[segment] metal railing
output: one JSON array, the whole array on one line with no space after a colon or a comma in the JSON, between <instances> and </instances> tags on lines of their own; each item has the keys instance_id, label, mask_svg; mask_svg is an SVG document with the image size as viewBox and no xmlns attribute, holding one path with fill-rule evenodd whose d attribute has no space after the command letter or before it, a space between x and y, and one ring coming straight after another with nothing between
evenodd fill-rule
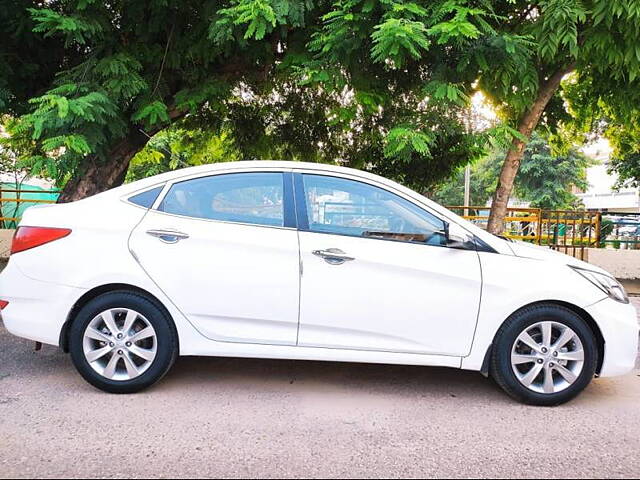
<instances>
[{"instance_id":1,"label":"metal railing","mask_svg":"<svg viewBox=\"0 0 640 480\"><path fill-rule=\"evenodd\" d=\"M62 193L58 190L46 190L24 189L4 188L0 185L0 229L7 228L13 228L17 225L21 218L19 212L25 204L51 204L57 201L53 199L43 199L23 197L25 193L27 196L37 194L39 195L56 194ZM5 196L8 194L15 194L12 196Z\"/></svg>"},{"instance_id":2,"label":"metal railing","mask_svg":"<svg viewBox=\"0 0 640 480\"><path fill-rule=\"evenodd\" d=\"M547 246L584 260L584 248L598 246L601 234L601 214L598 212L578 210L546 210L535 208L508 207L505 219L505 230L503 235L509 238ZM491 207L483 206L452 206L447 208L486 230Z\"/></svg>"},{"instance_id":3,"label":"metal railing","mask_svg":"<svg viewBox=\"0 0 640 480\"><path fill-rule=\"evenodd\" d=\"M620 249L640 249L640 212L623 212L607 211L602 214L603 230L604 234L601 240L601 247Z\"/></svg>"}]
</instances>

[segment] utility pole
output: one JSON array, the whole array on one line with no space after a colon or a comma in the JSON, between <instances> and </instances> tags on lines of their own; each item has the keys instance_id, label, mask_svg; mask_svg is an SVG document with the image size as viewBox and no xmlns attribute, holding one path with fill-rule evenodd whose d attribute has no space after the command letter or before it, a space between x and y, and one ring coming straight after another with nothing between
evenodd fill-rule
<instances>
[{"instance_id":1,"label":"utility pole","mask_svg":"<svg viewBox=\"0 0 640 480\"><path fill-rule=\"evenodd\" d=\"M464 185L464 215L465 217L469 215L469 211L468 207L470 206L470 183L471 167L468 163L465 168Z\"/></svg>"}]
</instances>

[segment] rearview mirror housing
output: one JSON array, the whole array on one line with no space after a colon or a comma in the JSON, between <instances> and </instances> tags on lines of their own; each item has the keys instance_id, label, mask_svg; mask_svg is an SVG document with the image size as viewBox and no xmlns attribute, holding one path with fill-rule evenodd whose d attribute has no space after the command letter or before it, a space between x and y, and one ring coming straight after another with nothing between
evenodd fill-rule
<instances>
[{"instance_id":1,"label":"rearview mirror housing","mask_svg":"<svg viewBox=\"0 0 640 480\"><path fill-rule=\"evenodd\" d=\"M473 235L455 223L445 223L445 228L446 246L450 248L473 250L475 249L475 244Z\"/></svg>"}]
</instances>

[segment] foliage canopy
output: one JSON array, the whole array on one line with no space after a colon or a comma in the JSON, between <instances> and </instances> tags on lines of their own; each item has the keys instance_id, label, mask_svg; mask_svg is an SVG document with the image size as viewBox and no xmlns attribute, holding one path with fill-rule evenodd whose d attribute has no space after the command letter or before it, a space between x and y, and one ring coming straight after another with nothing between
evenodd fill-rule
<instances>
[{"instance_id":1,"label":"foliage canopy","mask_svg":"<svg viewBox=\"0 0 640 480\"><path fill-rule=\"evenodd\" d=\"M231 158L278 158L340 163L380 173L422 190L468 162L484 156L489 144L505 146L526 140L539 121L550 131L571 119L552 79L560 79L565 71L577 70L570 106L585 129L602 105L610 105L610 133L633 116L615 116L622 94L636 88L640 75L640 51L636 40L640 31L640 2L625 0L332 0L140 0L104 2L93 0L6 0L0 16L5 42L0 47L0 111L20 118L11 133L19 141L32 141L35 151L28 161L29 167L66 183L64 199L73 199L116 185L125 179L130 161L154 135L173 125L174 131L157 140L168 142L180 131L225 139ZM470 97L481 89L498 109L504 123L479 133L469 118ZM527 116L538 104L540 113ZM517 171L519 161L509 163Z\"/></svg>"}]
</instances>

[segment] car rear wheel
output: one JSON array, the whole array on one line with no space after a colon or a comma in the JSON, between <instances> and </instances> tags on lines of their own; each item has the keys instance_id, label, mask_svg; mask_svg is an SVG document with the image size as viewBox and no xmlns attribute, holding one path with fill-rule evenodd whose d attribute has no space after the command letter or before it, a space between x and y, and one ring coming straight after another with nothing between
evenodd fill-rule
<instances>
[{"instance_id":1,"label":"car rear wheel","mask_svg":"<svg viewBox=\"0 0 640 480\"><path fill-rule=\"evenodd\" d=\"M104 294L92 300L79 311L70 329L69 348L74 365L84 379L99 389L112 393L134 393L153 385L165 375L174 363L178 350L177 336L174 325L166 312L152 300L136 293L125 291L117 291Z\"/></svg>"},{"instance_id":2,"label":"car rear wheel","mask_svg":"<svg viewBox=\"0 0 640 480\"><path fill-rule=\"evenodd\" d=\"M510 395L521 402L536 405L551 406L564 403L574 398L588 385L595 373L598 360L598 352L595 335L582 318L572 311L562 306L542 304L526 308L513 315L498 331L492 355L491 372L498 384Z\"/></svg>"}]
</instances>

